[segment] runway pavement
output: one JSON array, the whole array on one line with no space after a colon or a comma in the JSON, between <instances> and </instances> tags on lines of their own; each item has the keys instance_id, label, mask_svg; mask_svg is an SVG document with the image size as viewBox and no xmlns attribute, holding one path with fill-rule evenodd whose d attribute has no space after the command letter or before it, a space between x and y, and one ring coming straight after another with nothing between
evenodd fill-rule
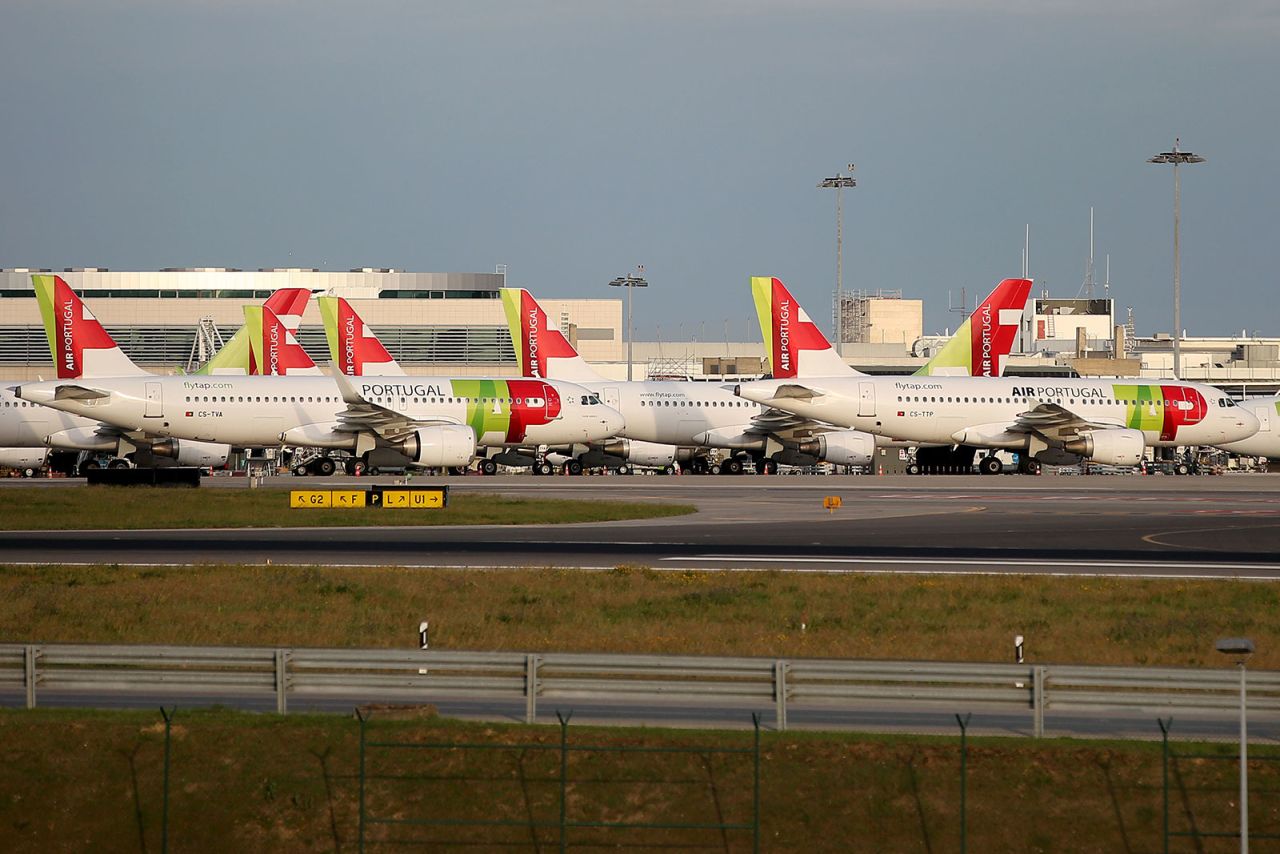
<instances>
[{"instance_id":1,"label":"runway pavement","mask_svg":"<svg viewBox=\"0 0 1280 854\"><path fill-rule=\"evenodd\" d=\"M6 562L79 562L144 564L257 563L487 567L498 566L610 567L626 563L663 569L767 570L837 572L1041 573L1280 579L1280 478L1242 475L1217 477L747 477L511 477L416 478L414 483L448 483L455 495L469 493L690 503L699 509L692 517L556 526L97 531L0 533L0 552ZM370 483L371 479L324 479L271 478L268 488ZM244 488L244 479L207 478L205 488ZM4 488L46 488L59 482L7 481ZM823 509L822 498L838 494L844 505L833 513Z\"/></svg>"}]
</instances>

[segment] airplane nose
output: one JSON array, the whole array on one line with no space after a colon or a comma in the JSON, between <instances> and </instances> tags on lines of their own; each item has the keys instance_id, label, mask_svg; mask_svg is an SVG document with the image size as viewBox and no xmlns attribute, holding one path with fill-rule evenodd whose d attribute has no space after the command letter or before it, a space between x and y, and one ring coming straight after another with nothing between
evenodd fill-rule
<instances>
[{"instance_id":1,"label":"airplane nose","mask_svg":"<svg viewBox=\"0 0 1280 854\"><path fill-rule=\"evenodd\" d=\"M1236 426L1236 430L1232 433L1230 441L1238 441L1249 438L1258 432L1261 426L1257 417L1252 412L1242 409L1237 413Z\"/></svg>"},{"instance_id":2,"label":"airplane nose","mask_svg":"<svg viewBox=\"0 0 1280 854\"><path fill-rule=\"evenodd\" d=\"M603 420L607 431L607 436L611 437L619 433L624 429L625 421L621 413L610 408L605 416Z\"/></svg>"}]
</instances>

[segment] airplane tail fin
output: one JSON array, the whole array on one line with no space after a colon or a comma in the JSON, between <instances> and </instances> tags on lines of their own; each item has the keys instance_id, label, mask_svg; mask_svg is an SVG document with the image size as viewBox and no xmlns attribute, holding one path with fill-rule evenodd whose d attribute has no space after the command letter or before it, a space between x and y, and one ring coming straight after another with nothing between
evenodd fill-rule
<instances>
[{"instance_id":1,"label":"airplane tail fin","mask_svg":"<svg viewBox=\"0 0 1280 854\"><path fill-rule=\"evenodd\" d=\"M147 374L124 353L80 298L60 276L35 274L32 279L58 378L65 379L142 375Z\"/></svg>"},{"instance_id":2,"label":"airplane tail fin","mask_svg":"<svg viewBox=\"0 0 1280 854\"><path fill-rule=\"evenodd\" d=\"M247 325L242 327L202 366L194 374L199 375L244 375L250 372L250 354L249 330ZM311 293L305 288L285 288L275 291L263 305L271 309L288 330L293 332L298 329Z\"/></svg>"},{"instance_id":3,"label":"airplane tail fin","mask_svg":"<svg viewBox=\"0 0 1280 854\"><path fill-rule=\"evenodd\" d=\"M852 376L861 375L844 361L780 280L773 277L751 277L751 284L754 301L773 376L779 378Z\"/></svg>"},{"instance_id":4,"label":"airplane tail fin","mask_svg":"<svg viewBox=\"0 0 1280 854\"><path fill-rule=\"evenodd\" d=\"M953 337L917 372L916 376L947 375L998 377L1003 375L1006 359L1012 349L1032 285L1031 279L1004 279L962 324Z\"/></svg>"},{"instance_id":5,"label":"airplane tail fin","mask_svg":"<svg viewBox=\"0 0 1280 854\"><path fill-rule=\"evenodd\" d=\"M373 332L344 298L325 295L317 300L324 323L332 361L336 370L346 376L378 375L382 376L405 375L404 371L392 357Z\"/></svg>"},{"instance_id":6,"label":"airplane tail fin","mask_svg":"<svg viewBox=\"0 0 1280 854\"><path fill-rule=\"evenodd\" d=\"M586 363L560 331L549 323L546 313L528 291L522 288L505 288L500 291L522 377L584 382L600 381L604 379Z\"/></svg>"},{"instance_id":7,"label":"airplane tail fin","mask_svg":"<svg viewBox=\"0 0 1280 854\"><path fill-rule=\"evenodd\" d=\"M269 307L265 306L244 306L245 327L248 331L249 351L248 374L253 375L281 376L288 375L318 375L322 373L278 316Z\"/></svg>"}]
</instances>

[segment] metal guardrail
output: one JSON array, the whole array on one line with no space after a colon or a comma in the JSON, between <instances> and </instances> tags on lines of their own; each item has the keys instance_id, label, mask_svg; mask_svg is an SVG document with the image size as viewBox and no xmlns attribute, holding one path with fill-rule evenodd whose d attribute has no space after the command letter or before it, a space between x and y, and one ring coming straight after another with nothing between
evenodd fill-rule
<instances>
[{"instance_id":1,"label":"metal guardrail","mask_svg":"<svg viewBox=\"0 0 1280 854\"><path fill-rule=\"evenodd\" d=\"M425 702L446 698L523 700L527 722L535 721L541 703L552 701L608 702L624 699L638 703L678 702L703 708L773 705L778 729L786 729L789 706L836 708L870 702L892 703L895 709L971 706L1026 710L1032 715L1034 735L1043 736L1045 711L1108 712L1232 712L1239 707L1239 674L1232 669L705 657L701 656L439 651L431 650L136 646L65 644L0 644L0 690L25 691L26 707L35 708L43 692L90 692L115 698L173 693L191 696L235 692L237 696L275 700L277 712L286 713L291 699L338 697L386 701ZM1280 713L1280 672L1252 670L1248 673L1250 711Z\"/></svg>"}]
</instances>

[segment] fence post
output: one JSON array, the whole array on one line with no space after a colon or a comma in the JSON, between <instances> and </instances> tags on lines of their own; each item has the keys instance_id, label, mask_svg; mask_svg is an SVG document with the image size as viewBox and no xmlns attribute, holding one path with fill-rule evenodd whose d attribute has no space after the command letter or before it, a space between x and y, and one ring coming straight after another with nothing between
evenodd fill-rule
<instances>
[{"instance_id":1,"label":"fence post","mask_svg":"<svg viewBox=\"0 0 1280 854\"><path fill-rule=\"evenodd\" d=\"M1047 692L1046 679L1046 668L1041 665L1033 668L1033 701L1034 723L1034 737L1039 738L1044 737L1044 718Z\"/></svg>"},{"instance_id":2,"label":"fence post","mask_svg":"<svg viewBox=\"0 0 1280 854\"><path fill-rule=\"evenodd\" d=\"M289 654L286 649L275 649L275 683L277 703L277 713L282 715L287 713L287 665Z\"/></svg>"},{"instance_id":3,"label":"fence post","mask_svg":"<svg viewBox=\"0 0 1280 854\"><path fill-rule=\"evenodd\" d=\"M566 718L557 709L556 714L561 730L560 761L560 816L559 821L560 849L561 853L567 851L567 754L567 727L572 715L572 710Z\"/></svg>"},{"instance_id":4,"label":"fence post","mask_svg":"<svg viewBox=\"0 0 1280 854\"><path fill-rule=\"evenodd\" d=\"M170 774L171 723L177 707L167 710L162 705L160 709L164 722L164 745L163 768L162 801L162 843L161 848L162 854L167 854L169 847L168 825L169 809Z\"/></svg>"},{"instance_id":5,"label":"fence post","mask_svg":"<svg viewBox=\"0 0 1280 854\"><path fill-rule=\"evenodd\" d=\"M1164 854L1168 854L1169 848L1169 787L1168 772L1169 744L1168 740L1169 732L1172 722L1172 716L1167 720L1157 718L1162 735L1162 781L1163 803L1163 848Z\"/></svg>"},{"instance_id":6,"label":"fence post","mask_svg":"<svg viewBox=\"0 0 1280 854\"><path fill-rule=\"evenodd\" d=\"M759 854L760 846L760 717L758 713L752 713L752 718L754 733L753 758L753 854Z\"/></svg>"},{"instance_id":7,"label":"fence post","mask_svg":"<svg viewBox=\"0 0 1280 854\"><path fill-rule=\"evenodd\" d=\"M357 706L355 712L359 722L360 733L359 750L359 782L358 805L358 851L363 854L365 845L365 807L366 785L366 731L367 717Z\"/></svg>"},{"instance_id":8,"label":"fence post","mask_svg":"<svg viewBox=\"0 0 1280 854\"><path fill-rule=\"evenodd\" d=\"M35 645L25 645L24 650L24 673L26 704L26 709L34 709L36 705L36 689L37 671L36 664L37 658Z\"/></svg>"},{"instance_id":9,"label":"fence post","mask_svg":"<svg viewBox=\"0 0 1280 854\"><path fill-rule=\"evenodd\" d=\"M971 717L971 712L963 716L956 714L956 719L961 731L960 800L960 853L964 854L967 850L967 727Z\"/></svg>"},{"instance_id":10,"label":"fence post","mask_svg":"<svg viewBox=\"0 0 1280 854\"><path fill-rule=\"evenodd\" d=\"M787 711L786 700L787 688L786 681L787 663L783 660L776 660L774 666L774 672L773 676L776 711L776 727L778 731L785 731L787 727Z\"/></svg>"},{"instance_id":11,"label":"fence post","mask_svg":"<svg viewBox=\"0 0 1280 854\"><path fill-rule=\"evenodd\" d=\"M525 723L530 724L536 723L537 709L538 671L538 655L531 653L526 655L525 692L526 705L525 714Z\"/></svg>"}]
</instances>

